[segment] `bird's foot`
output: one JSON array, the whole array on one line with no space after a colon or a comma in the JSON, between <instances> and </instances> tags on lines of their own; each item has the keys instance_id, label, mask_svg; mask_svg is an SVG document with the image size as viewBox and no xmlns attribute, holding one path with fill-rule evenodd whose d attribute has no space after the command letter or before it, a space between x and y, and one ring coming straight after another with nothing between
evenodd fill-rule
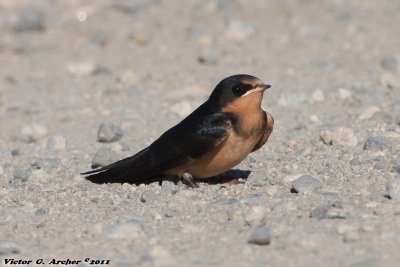
<instances>
[{"instance_id":1,"label":"bird's foot","mask_svg":"<svg viewBox=\"0 0 400 267\"><path fill-rule=\"evenodd\" d=\"M189 173L186 172L182 174L182 179L186 182L189 187L194 188L198 188L199 186L194 180L193 176Z\"/></svg>"}]
</instances>

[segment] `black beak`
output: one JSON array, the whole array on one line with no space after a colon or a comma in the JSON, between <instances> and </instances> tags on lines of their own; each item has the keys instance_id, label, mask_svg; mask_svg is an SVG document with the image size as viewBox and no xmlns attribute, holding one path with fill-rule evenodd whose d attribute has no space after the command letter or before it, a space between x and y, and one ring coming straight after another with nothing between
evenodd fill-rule
<instances>
[{"instance_id":1,"label":"black beak","mask_svg":"<svg viewBox=\"0 0 400 267\"><path fill-rule=\"evenodd\" d=\"M271 86L272 85L263 84L263 83L257 86L257 87L261 88L265 90L270 88Z\"/></svg>"}]
</instances>

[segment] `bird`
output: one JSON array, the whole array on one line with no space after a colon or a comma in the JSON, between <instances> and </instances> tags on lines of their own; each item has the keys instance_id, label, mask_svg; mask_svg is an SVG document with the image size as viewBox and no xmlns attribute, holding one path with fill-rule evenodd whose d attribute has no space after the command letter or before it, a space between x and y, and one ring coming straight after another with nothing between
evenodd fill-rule
<instances>
[{"instance_id":1,"label":"bird","mask_svg":"<svg viewBox=\"0 0 400 267\"><path fill-rule=\"evenodd\" d=\"M133 155L106 166L83 173L89 181L100 184L105 183L124 183L139 184L160 181L166 177L178 177L190 187L199 187L195 179L215 177L223 174L238 164L248 156L248 154L258 150L266 143L272 132L274 123L273 116L261 108L264 91L272 86L262 82L259 78L246 74L237 74L226 78L218 83L207 100L180 122L168 130L147 147Z\"/></svg>"}]
</instances>

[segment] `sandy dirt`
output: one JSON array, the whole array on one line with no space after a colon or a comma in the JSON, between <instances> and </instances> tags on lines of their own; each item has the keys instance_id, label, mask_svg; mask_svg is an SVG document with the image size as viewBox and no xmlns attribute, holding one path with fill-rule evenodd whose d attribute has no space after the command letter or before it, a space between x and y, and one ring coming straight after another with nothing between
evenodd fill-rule
<instances>
[{"instance_id":1,"label":"sandy dirt","mask_svg":"<svg viewBox=\"0 0 400 267\"><path fill-rule=\"evenodd\" d=\"M53 266L52 260L76 260L70 266L93 266L84 259L105 260L103 266L399 266L400 253L400 2L387 0L343 1L292 0L244 1L213 0L165 1L161 0L107 1L0 0L0 259L3 266L13 266L4 259L25 260L43 260L42 266ZM193 190L181 183L164 182L145 185L115 184L96 185L85 180L79 173L91 169L92 163L102 164L131 155L143 148L205 101L216 84L223 78L238 73L252 74L273 86L264 95L263 108L275 117L275 127L268 143L241 163L233 175L243 178L237 184L205 182ZM98 142L98 131L102 123L105 131Z\"/></svg>"}]
</instances>

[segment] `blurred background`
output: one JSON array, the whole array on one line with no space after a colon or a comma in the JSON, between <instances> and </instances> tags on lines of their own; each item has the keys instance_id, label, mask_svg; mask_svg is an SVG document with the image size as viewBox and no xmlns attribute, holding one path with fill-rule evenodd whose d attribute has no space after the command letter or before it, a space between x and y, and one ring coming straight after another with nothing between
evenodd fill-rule
<instances>
[{"instance_id":1,"label":"blurred background","mask_svg":"<svg viewBox=\"0 0 400 267\"><path fill-rule=\"evenodd\" d=\"M172 255L190 265L216 266L254 263L260 266L288 266L289 257L298 266L339 266L395 266L399 245L399 216L400 184L400 71L400 1L377 0L175 0L0 0L0 196L0 255L17 252L40 257L69 254L81 257L91 254L129 262L146 262ZM203 185L199 191L188 191L183 185L99 186L87 183L78 172L89 170L94 162L103 165L133 154L144 147L206 100L217 83L225 77L241 73L253 74L272 86L264 95L263 108L275 117L275 128L268 143L242 163L239 168L254 171L244 185ZM269 211L260 215L272 230L272 242L268 251L247 245L247 231L258 219L260 208L251 209L256 203ZM292 181L301 174L313 175L325 191L304 195L293 192ZM129 240L121 246L126 229ZM125 229L125 221L138 223ZM117 217L132 213L133 219ZM3 240L10 240L15 243L4 245Z\"/></svg>"},{"instance_id":2,"label":"blurred background","mask_svg":"<svg viewBox=\"0 0 400 267\"><path fill-rule=\"evenodd\" d=\"M25 109L25 115L18 117L18 122L2 125L16 131L31 120L42 120L41 116L51 115L53 120L69 121L70 129L80 128L84 133L83 124L74 121L83 114L96 125L98 116L122 123L121 119L144 123L138 110L147 109L145 121L165 117L175 120L181 118L206 99L213 88L223 77L238 73L248 73L259 77L274 87L267 94L266 105L277 107L275 115L286 114L309 117L310 109L331 107L330 113L343 108L343 100L350 94L353 98L347 99L349 110L375 106L380 109L386 95L394 96L393 88L399 87L398 59L400 46L399 30L400 20L400 3L393 1L346 1L340 0L324 1L302 0L231 1L225 0L199 1L124 0L66 1L0 0L0 37L1 109L4 117L18 116L16 109ZM325 105L309 107L313 92ZM172 122L168 119L161 122L163 129ZM310 120L302 118L302 123L306 124Z\"/></svg>"}]
</instances>

